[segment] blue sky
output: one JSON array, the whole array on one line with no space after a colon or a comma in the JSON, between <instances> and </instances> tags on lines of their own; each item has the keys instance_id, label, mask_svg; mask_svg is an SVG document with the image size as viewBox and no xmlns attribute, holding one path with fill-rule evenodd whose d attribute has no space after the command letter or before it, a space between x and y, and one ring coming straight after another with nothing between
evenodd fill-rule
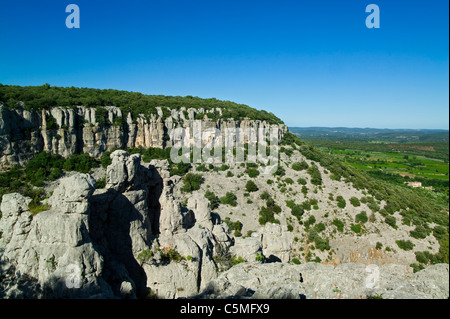
<instances>
[{"instance_id":1,"label":"blue sky","mask_svg":"<svg viewBox=\"0 0 450 319\"><path fill-rule=\"evenodd\" d=\"M209 97L233 101L273 112L289 126L337 126L391 128L448 128L449 105L449 2L445 0L421 1L389 0L292 0L288 1L244 0L167 0L161 1L51 0L0 0L0 84L39 85L46 83L56 86L67 86L120 89L152 94ZM369 30L365 25L367 5L373 3L379 5L381 28ZM66 5L76 3L80 9L80 29L66 29Z\"/></svg>"}]
</instances>

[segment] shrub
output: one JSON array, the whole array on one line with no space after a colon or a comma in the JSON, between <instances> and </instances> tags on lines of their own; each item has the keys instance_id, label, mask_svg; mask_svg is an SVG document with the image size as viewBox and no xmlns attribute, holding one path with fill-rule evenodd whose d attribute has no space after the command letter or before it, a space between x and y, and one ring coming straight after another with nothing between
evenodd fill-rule
<instances>
[{"instance_id":1,"label":"shrub","mask_svg":"<svg viewBox=\"0 0 450 319\"><path fill-rule=\"evenodd\" d=\"M338 207L343 209L344 208L346 207L346 202L344 198L340 195L336 197L337 205Z\"/></svg>"},{"instance_id":2,"label":"shrub","mask_svg":"<svg viewBox=\"0 0 450 319\"><path fill-rule=\"evenodd\" d=\"M76 171L82 173L89 173L90 170L95 167L99 167L97 161L93 158L86 154L76 154L68 158L64 163L63 168L67 171Z\"/></svg>"},{"instance_id":3,"label":"shrub","mask_svg":"<svg viewBox=\"0 0 450 319\"><path fill-rule=\"evenodd\" d=\"M308 232L308 241L316 243L315 244L316 248L320 249L322 251L331 249L330 248L328 239L326 240L321 237L315 229L310 229Z\"/></svg>"},{"instance_id":4,"label":"shrub","mask_svg":"<svg viewBox=\"0 0 450 319\"><path fill-rule=\"evenodd\" d=\"M266 191L264 191L260 196L261 199L266 200L270 198L270 194Z\"/></svg>"},{"instance_id":5,"label":"shrub","mask_svg":"<svg viewBox=\"0 0 450 319\"><path fill-rule=\"evenodd\" d=\"M248 181L246 184L246 190L249 192L254 192L258 191L259 188L257 186L253 181Z\"/></svg>"},{"instance_id":6,"label":"shrub","mask_svg":"<svg viewBox=\"0 0 450 319\"><path fill-rule=\"evenodd\" d=\"M247 168L245 172L249 175L248 176L252 178L257 177L260 173L258 169L254 168Z\"/></svg>"},{"instance_id":7,"label":"shrub","mask_svg":"<svg viewBox=\"0 0 450 319\"><path fill-rule=\"evenodd\" d=\"M208 171L208 168L203 164L201 164L197 166L196 171L204 172Z\"/></svg>"},{"instance_id":8,"label":"shrub","mask_svg":"<svg viewBox=\"0 0 450 319\"><path fill-rule=\"evenodd\" d=\"M219 205L219 201L220 202L218 198L215 194L214 192L210 191L206 191L204 196L209 200L210 204L210 206L211 210L212 210L216 209Z\"/></svg>"},{"instance_id":9,"label":"shrub","mask_svg":"<svg viewBox=\"0 0 450 319\"><path fill-rule=\"evenodd\" d=\"M293 258L292 261L293 264L301 264L300 260L297 258Z\"/></svg>"},{"instance_id":10,"label":"shrub","mask_svg":"<svg viewBox=\"0 0 450 319\"><path fill-rule=\"evenodd\" d=\"M366 212L364 211L362 211L362 212L356 215L355 218L355 222L360 223L366 223L368 221L368 217Z\"/></svg>"},{"instance_id":11,"label":"shrub","mask_svg":"<svg viewBox=\"0 0 450 319\"><path fill-rule=\"evenodd\" d=\"M325 230L326 228L324 223L320 222L321 223L316 224L314 227L315 230L319 233Z\"/></svg>"},{"instance_id":12,"label":"shrub","mask_svg":"<svg viewBox=\"0 0 450 319\"><path fill-rule=\"evenodd\" d=\"M236 196L231 192L227 192L225 196L219 198L220 202L220 203L228 205L235 207L237 206Z\"/></svg>"},{"instance_id":13,"label":"shrub","mask_svg":"<svg viewBox=\"0 0 450 319\"><path fill-rule=\"evenodd\" d=\"M283 181L285 181L285 183L289 184L293 184L294 182L291 178L287 178Z\"/></svg>"},{"instance_id":14,"label":"shrub","mask_svg":"<svg viewBox=\"0 0 450 319\"><path fill-rule=\"evenodd\" d=\"M280 166L279 165L277 169L273 174L273 175L278 176L284 176L285 174L285 169Z\"/></svg>"},{"instance_id":15,"label":"shrub","mask_svg":"<svg viewBox=\"0 0 450 319\"><path fill-rule=\"evenodd\" d=\"M308 169L309 165L305 162L307 161L304 161L300 162L296 162L292 164L292 169L297 170L295 171L299 171L303 170Z\"/></svg>"},{"instance_id":16,"label":"shrub","mask_svg":"<svg viewBox=\"0 0 450 319\"><path fill-rule=\"evenodd\" d=\"M338 231L343 232L344 228L344 224L345 225L343 221L342 221L337 218L335 218L332 223L337 227Z\"/></svg>"},{"instance_id":17,"label":"shrub","mask_svg":"<svg viewBox=\"0 0 450 319\"><path fill-rule=\"evenodd\" d=\"M307 171L311 176L311 183L318 186L322 184L322 179L321 174L318 168L315 164L314 164L310 166Z\"/></svg>"},{"instance_id":18,"label":"shrub","mask_svg":"<svg viewBox=\"0 0 450 319\"><path fill-rule=\"evenodd\" d=\"M352 224L351 226L351 230L358 234L361 232L361 225L359 224Z\"/></svg>"},{"instance_id":19,"label":"shrub","mask_svg":"<svg viewBox=\"0 0 450 319\"><path fill-rule=\"evenodd\" d=\"M101 166L104 168L107 168L112 162L112 158L111 160L110 156L112 152L110 151L104 153L103 154L100 159Z\"/></svg>"},{"instance_id":20,"label":"shrub","mask_svg":"<svg viewBox=\"0 0 450 319\"><path fill-rule=\"evenodd\" d=\"M306 196L308 192L308 189L304 184L301 189L301 192Z\"/></svg>"},{"instance_id":21,"label":"shrub","mask_svg":"<svg viewBox=\"0 0 450 319\"><path fill-rule=\"evenodd\" d=\"M304 209L302 205L294 204L291 208L291 214L297 218L299 220L301 220L301 218L304 213Z\"/></svg>"},{"instance_id":22,"label":"shrub","mask_svg":"<svg viewBox=\"0 0 450 319\"><path fill-rule=\"evenodd\" d=\"M183 178L183 180L184 186L180 189L184 192L192 192L192 191L200 189L200 185L203 183L203 179L201 175L200 174L188 173Z\"/></svg>"},{"instance_id":23,"label":"shrub","mask_svg":"<svg viewBox=\"0 0 450 319\"><path fill-rule=\"evenodd\" d=\"M242 231L243 225L240 221L234 221L236 222L231 221L229 217L226 217L224 221L224 223L228 226L230 231L234 231L236 235L236 232L238 232L240 233L241 229ZM236 236L239 237L241 236Z\"/></svg>"},{"instance_id":24,"label":"shrub","mask_svg":"<svg viewBox=\"0 0 450 319\"><path fill-rule=\"evenodd\" d=\"M397 228L396 223L396 218L393 216L389 215L385 217L385 222L392 227L396 229Z\"/></svg>"},{"instance_id":25,"label":"shrub","mask_svg":"<svg viewBox=\"0 0 450 319\"><path fill-rule=\"evenodd\" d=\"M171 261L178 262L179 262L184 259L174 248L172 245L167 246L169 247L164 247L160 248L160 256L163 262L167 262L170 263Z\"/></svg>"},{"instance_id":26,"label":"shrub","mask_svg":"<svg viewBox=\"0 0 450 319\"><path fill-rule=\"evenodd\" d=\"M307 183L307 181L303 178L298 178L297 183L298 181L298 184L302 185L306 185Z\"/></svg>"},{"instance_id":27,"label":"shrub","mask_svg":"<svg viewBox=\"0 0 450 319\"><path fill-rule=\"evenodd\" d=\"M312 214L304 223L305 227L307 227L307 228L316 222L316 220L314 216Z\"/></svg>"},{"instance_id":28,"label":"shrub","mask_svg":"<svg viewBox=\"0 0 450 319\"><path fill-rule=\"evenodd\" d=\"M398 246L400 248L406 251L412 250L414 246L414 245L410 240L404 241L406 240L397 240L396 243Z\"/></svg>"},{"instance_id":29,"label":"shrub","mask_svg":"<svg viewBox=\"0 0 450 319\"><path fill-rule=\"evenodd\" d=\"M410 235L415 238L419 239L423 239L427 237L431 231L431 229L428 229L421 225L418 225L414 230L410 231Z\"/></svg>"},{"instance_id":30,"label":"shrub","mask_svg":"<svg viewBox=\"0 0 450 319\"><path fill-rule=\"evenodd\" d=\"M360 206L360 202L358 198L356 197L351 197L349 201L350 201L350 202L354 207L358 207Z\"/></svg>"},{"instance_id":31,"label":"shrub","mask_svg":"<svg viewBox=\"0 0 450 319\"><path fill-rule=\"evenodd\" d=\"M258 220L261 225L265 225L267 222L274 223L279 223L279 221L278 220L274 218L274 211L271 209L267 207L261 207L260 210L259 214L260 216Z\"/></svg>"}]
</instances>

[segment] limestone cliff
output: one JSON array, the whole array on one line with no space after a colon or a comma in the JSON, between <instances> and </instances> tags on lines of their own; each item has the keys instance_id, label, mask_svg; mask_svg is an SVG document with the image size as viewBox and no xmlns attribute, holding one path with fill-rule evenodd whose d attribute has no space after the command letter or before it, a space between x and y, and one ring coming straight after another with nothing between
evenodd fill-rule
<instances>
[{"instance_id":1,"label":"limestone cliff","mask_svg":"<svg viewBox=\"0 0 450 319\"><path fill-rule=\"evenodd\" d=\"M283 125L270 124L265 121L245 119L241 121L230 119L220 118L216 121L209 119L207 115L210 110L206 111L202 109L184 108L170 110L170 116L164 116L162 108L157 108L157 115L146 116L142 115L136 118L132 118L131 113L124 114L120 108L112 106L102 108L102 115L96 114L99 108L89 108L81 106L69 108L59 107L38 111L34 110L28 111L22 105L15 109L9 109L0 103L0 169L6 169L16 165L23 165L37 153L44 151L54 154L59 154L66 158L76 153L85 153L97 158L105 152L115 149L156 147L161 148L172 146L179 141L175 135L175 129L184 128L192 133L194 122L199 115L206 114L201 121L202 130L234 128L264 128L275 127L279 128L280 140L287 127ZM192 140L185 140L183 144L192 143ZM221 108L214 110L221 114Z\"/></svg>"}]
</instances>

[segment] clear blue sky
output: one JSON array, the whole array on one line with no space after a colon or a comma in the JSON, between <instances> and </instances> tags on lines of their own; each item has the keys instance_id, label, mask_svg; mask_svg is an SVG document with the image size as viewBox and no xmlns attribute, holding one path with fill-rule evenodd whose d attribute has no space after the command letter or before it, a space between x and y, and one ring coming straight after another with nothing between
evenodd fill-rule
<instances>
[{"instance_id":1,"label":"clear blue sky","mask_svg":"<svg viewBox=\"0 0 450 319\"><path fill-rule=\"evenodd\" d=\"M0 84L39 85L46 83L57 86L67 86L120 89L152 94L210 97L238 102L273 112L289 126L337 126L391 128L448 128L449 105L449 0L417 1L395 0L272 0L158 0L127 1L85 0L0 0ZM366 5L376 3L380 7L381 29L369 29L365 27ZM80 6L81 29L66 29L66 5L74 3Z\"/></svg>"}]
</instances>

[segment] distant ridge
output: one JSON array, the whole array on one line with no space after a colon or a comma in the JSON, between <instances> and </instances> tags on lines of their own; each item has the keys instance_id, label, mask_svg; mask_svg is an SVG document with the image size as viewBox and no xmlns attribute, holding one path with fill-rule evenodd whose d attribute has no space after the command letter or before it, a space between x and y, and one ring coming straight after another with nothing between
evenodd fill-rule
<instances>
[{"instance_id":1,"label":"distant ridge","mask_svg":"<svg viewBox=\"0 0 450 319\"><path fill-rule=\"evenodd\" d=\"M359 140L363 141L374 140L402 143L407 142L449 142L449 130L439 129L397 129L375 128L360 128L338 127L288 127L291 132L304 139L311 139L322 138L334 140Z\"/></svg>"}]
</instances>

